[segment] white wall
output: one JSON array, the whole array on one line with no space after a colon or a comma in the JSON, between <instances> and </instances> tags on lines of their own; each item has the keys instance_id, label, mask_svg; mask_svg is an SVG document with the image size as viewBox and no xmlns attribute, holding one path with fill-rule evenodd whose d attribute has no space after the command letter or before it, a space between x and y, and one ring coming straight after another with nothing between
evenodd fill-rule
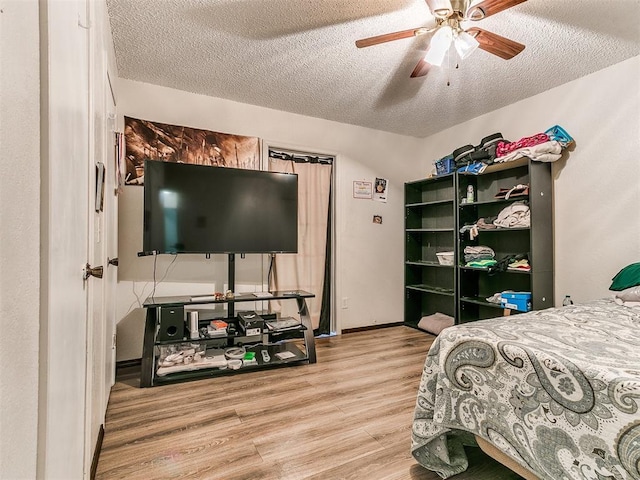
<instances>
[{"instance_id":1,"label":"white wall","mask_svg":"<svg viewBox=\"0 0 640 480\"><path fill-rule=\"evenodd\" d=\"M553 165L554 184L555 270L555 300L558 305L565 294L570 294L575 301L584 301L607 296L612 277L623 267L640 259L640 154L640 57L636 57L595 73L461 124L425 139L425 158L440 158L459 146L479 143L482 137L496 132L513 141L543 131L556 124L561 125L576 141L575 149L564 159Z\"/></svg>"},{"instance_id":2,"label":"white wall","mask_svg":"<svg viewBox=\"0 0 640 480\"><path fill-rule=\"evenodd\" d=\"M40 284L39 271L40 168L39 35L39 3L15 0L1 2L0 27L0 142L2 149L0 160L0 285L0 330L5 333L0 336L0 442L0 478L36 478L38 408L39 308Z\"/></svg>"},{"instance_id":3,"label":"white wall","mask_svg":"<svg viewBox=\"0 0 640 480\"><path fill-rule=\"evenodd\" d=\"M338 329L403 321L403 182L424 176L420 159L422 140L239 103L127 80L120 80L118 86L118 114L154 121L262 138L267 145L300 149L315 153L336 154L336 289ZM153 265L153 258L138 258L135 253L142 249L142 188L129 186L119 200L119 314L117 360L140 358L142 341L143 315L133 291L143 299L150 293ZM166 282L201 282L192 286L194 293L212 283L226 280L226 258L203 259L185 256L178 258L166 277ZM352 199L352 181L357 180L373 181L376 176L390 179L389 203ZM238 283L262 284L261 269L243 269L241 259L239 263ZM165 275L171 258L160 257L157 265L158 277ZM383 216L383 225L374 225L371 219L375 213ZM341 309L342 298L348 298L348 309Z\"/></svg>"}]
</instances>

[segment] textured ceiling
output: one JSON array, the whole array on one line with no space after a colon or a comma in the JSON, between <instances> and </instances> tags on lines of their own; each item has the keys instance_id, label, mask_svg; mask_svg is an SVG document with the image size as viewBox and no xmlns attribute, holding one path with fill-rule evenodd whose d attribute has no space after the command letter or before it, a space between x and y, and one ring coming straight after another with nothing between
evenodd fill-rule
<instances>
[{"instance_id":1,"label":"textured ceiling","mask_svg":"<svg viewBox=\"0 0 640 480\"><path fill-rule=\"evenodd\" d=\"M527 48L509 62L478 49L456 69L432 69L426 77L408 78L415 65L425 53L430 34L360 49L355 48L356 39L434 24L425 0L107 0L120 77L260 106L413 136L424 137L640 54L640 0L531 0L481 21L462 25L480 27L525 44Z\"/></svg>"}]
</instances>

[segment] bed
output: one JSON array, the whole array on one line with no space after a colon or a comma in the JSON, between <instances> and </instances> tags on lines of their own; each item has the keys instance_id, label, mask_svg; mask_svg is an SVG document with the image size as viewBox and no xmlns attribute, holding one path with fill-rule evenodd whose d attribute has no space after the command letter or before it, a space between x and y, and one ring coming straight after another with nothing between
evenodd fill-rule
<instances>
[{"instance_id":1,"label":"bed","mask_svg":"<svg viewBox=\"0 0 640 480\"><path fill-rule=\"evenodd\" d=\"M546 480L640 480L640 308L617 304L613 299L602 299L590 303L530 312L514 316L485 320L445 329L436 339L427 355L418 392L412 430L412 454L420 464L446 478L464 471L468 467L464 445L477 445L514 463L516 468L526 478Z\"/></svg>"}]
</instances>

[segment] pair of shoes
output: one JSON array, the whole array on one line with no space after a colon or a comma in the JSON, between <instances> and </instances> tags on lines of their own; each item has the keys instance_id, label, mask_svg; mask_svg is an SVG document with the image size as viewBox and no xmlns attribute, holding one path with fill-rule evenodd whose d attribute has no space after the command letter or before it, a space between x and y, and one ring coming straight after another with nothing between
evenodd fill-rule
<instances>
[{"instance_id":1,"label":"pair of shoes","mask_svg":"<svg viewBox=\"0 0 640 480\"><path fill-rule=\"evenodd\" d=\"M509 189L505 188L500 188L498 192L493 198L499 199L503 199L508 200L509 198L518 197L529 196L529 185L519 184Z\"/></svg>"}]
</instances>

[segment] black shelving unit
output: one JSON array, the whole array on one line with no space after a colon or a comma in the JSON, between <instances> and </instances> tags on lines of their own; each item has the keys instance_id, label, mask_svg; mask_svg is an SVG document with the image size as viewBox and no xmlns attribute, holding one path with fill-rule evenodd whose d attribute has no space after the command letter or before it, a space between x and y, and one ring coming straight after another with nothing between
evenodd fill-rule
<instances>
[{"instance_id":1,"label":"black shelving unit","mask_svg":"<svg viewBox=\"0 0 640 480\"><path fill-rule=\"evenodd\" d=\"M415 328L422 317L439 312L455 317L457 305L456 298L456 190L456 176L451 174L434 178L405 183L405 302L405 324ZM443 265L438 259L437 253L454 252L452 265Z\"/></svg>"},{"instance_id":2,"label":"black shelving unit","mask_svg":"<svg viewBox=\"0 0 640 480\"><path fill-rule=\"evenodd\" d=\"M472 241L467 232L458 234L457 249L460 260L458 270L458 324L502 315L502 308L485 300L494 294L506 290L532 292L532 309L538 310L554 306L553 264L552 181L550 163L533 162L525 158L513 162L499 163L488 167L480 175L458 174L458 228L484 217L497 216L501 210L516 201L526 201L530 209L530 227L500 228L479 231L479 235ZM494 249L496 261L510 255L527 254L531 267L530 271L509 270L496 273L487 269L464 267L464 248L470 245L485 245ZM519 184L529 184L529 194L508 199L494 199L500 188L510 188ZM474 186L474 203L463 203L469 185Z\"/></svg>"},{"instance_id":3,"label":"black shelving unit","mask_svg":"<svg viewBox=\"0 0 640 480\"><path fill-rule=\"evenodd\" d=\"M414 328L422 317L438 312L453 316L457 324L504 315L501 306L487 301L493 294L507 290L532 292L532 309L538 310L554 306L553 262L553 226L551 165L547 163L533 162L525 158L516 161L491 165L482 174L474 175L457 173L405 183L405 324ZM475 239L471 240L468 233L459 233L463 225L475 223L479 218L495 216L512 202L524 200L529 204L531 220L530 227L483 229ZM494 249L497 261L506 256L527 253L531 271L508 270L496 273L487 269L464 266L464 248L469 245L485 245ZM496 200L495 195L500 188L510 188L519 184L529 184L529 196ZM454 251L454 265L446 266L439 263L436 252ZM466 203L468 185L474 188L474 202Z\"/></svg>"}]
</instances>

